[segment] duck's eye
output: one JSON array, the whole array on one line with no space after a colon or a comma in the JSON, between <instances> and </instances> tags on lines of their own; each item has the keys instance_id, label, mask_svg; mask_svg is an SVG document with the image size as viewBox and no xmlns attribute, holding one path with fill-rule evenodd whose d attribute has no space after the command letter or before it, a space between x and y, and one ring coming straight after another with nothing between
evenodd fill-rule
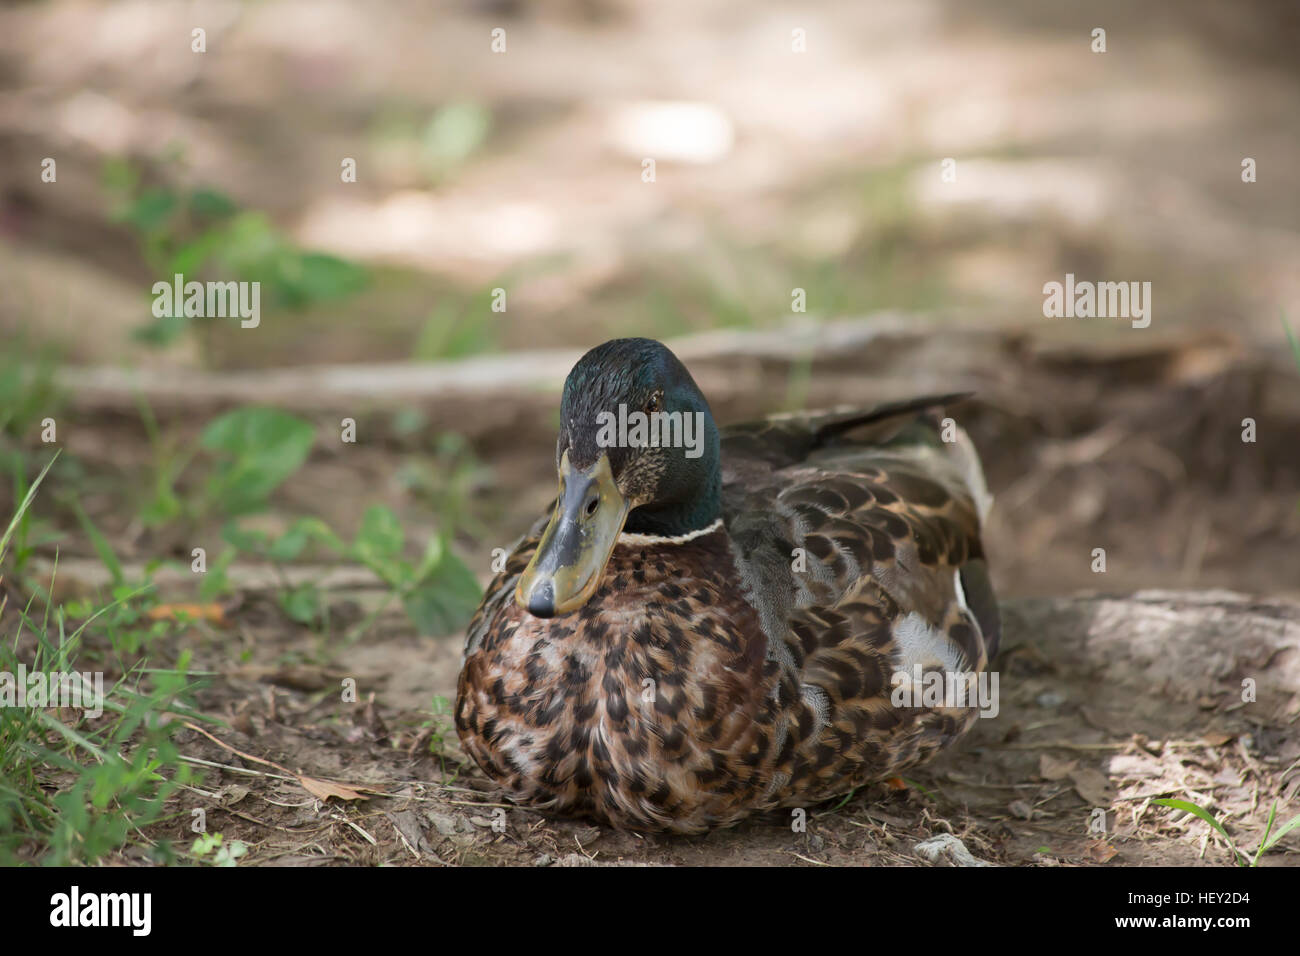
<instances>
[{"instance_id":1,"label":"duck's eye","mask_svg":"<svg viewBox=\"0 0 1300 956\"><path fill-rule=\"evenodd\" d=\"M644 409L646 413L654 413L660 410L661 404L661 393L655 391L647 401Z\"/></svg>"}]
</instances>

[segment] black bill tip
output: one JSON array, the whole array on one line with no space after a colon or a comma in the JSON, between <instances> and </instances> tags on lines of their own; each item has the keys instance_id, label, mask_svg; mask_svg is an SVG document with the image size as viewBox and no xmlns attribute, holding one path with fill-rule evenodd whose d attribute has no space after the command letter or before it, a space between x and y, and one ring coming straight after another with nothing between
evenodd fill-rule
<instances>
[{"instance_id":1,"label":"black bill tip","mask_svg":"<svg viewBox=\"0 0 1300 956\"><path fill-rule=\"evenodd\" d=\"M529 597L527 607L529 613L538 618L549 619L555 615L555 604L554 589L552 583L548 581L537 587Z\"/></svg>"}]
</instances>

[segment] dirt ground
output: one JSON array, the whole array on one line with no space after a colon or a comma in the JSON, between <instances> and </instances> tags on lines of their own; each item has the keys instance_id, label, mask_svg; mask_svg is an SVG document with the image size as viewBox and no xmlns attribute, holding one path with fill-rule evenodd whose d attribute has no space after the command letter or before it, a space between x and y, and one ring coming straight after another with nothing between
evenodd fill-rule
<instances>
[{"instance_id":1,"label":"dirt ground","mask_svg":"<svg viewBox=\"0 0 1300 956\"><path fill-rule=\"evenodd\" d=\"M415 639L399 627L381 631L328 667L288 663L298 642L271 607L241 609L241 629L255 644L250 663L201 696L202 707L229 720L232 730L218 733L226 747L195 731L182 736L185 754L208 761L203 787L181 801L207 807L209 829L246 842L253 864L664 865L924 865L915 844L946 833L956 835L977 860L1003 865L1225 865L1231 861L1224 846L1208 842L1205 824L1150 805L1153 798L1191 794L1223 816L1239 847L1253 847L1272 798L1294 807L1300 746L1293 726L1300 700L1277 689L1296 684L1300 604L1288 604L1283 621L1258 615L1253 627L1276 626L1279 645L1257 645L1244 633L1214 670L1195 658L1170 663L1159 650L1145 661L1114 621L1090 631L1086 617L1150 615L1167 626L1169 614L1203 612L1205 596L1150 591L1138 601L1096 598L1063 608L1048 600L1012 602L1005 607L1007 647L998 663L1002 682L1001 713L980 723L963 745L913 774L903 790L881 785L809 810L805 832L792 832L790 815L776 811L729 830L691 838L625 833L581 821L556 820L501 802L477 771L464 765L447 717L427 728L427 686L450 691L458 665L458 642ZM320 802L282 769L368 789L359 800ZM1233 685L1260 668L1276 668L1277 683L1257 709L1234 702ZM345 675L388 704L340 706L336 687ZM1212 597L1240 621L1258 612L1251 599L1219 593ZM1263 865L1296 865L1300 853L1293 838L1263 858ZM1191 654L1208 634L1181 640L1164 633L1158 639ZM186 838L183 813L174 827L151 827L150 836ZM225 650L200 640L200 658L223 659ZM1096 807L1107 813L1105 835L1090 831ZM281 764L278 771L234 751ZM493 829L499 809L505 830Z\"/></svg>"}]
</instances>

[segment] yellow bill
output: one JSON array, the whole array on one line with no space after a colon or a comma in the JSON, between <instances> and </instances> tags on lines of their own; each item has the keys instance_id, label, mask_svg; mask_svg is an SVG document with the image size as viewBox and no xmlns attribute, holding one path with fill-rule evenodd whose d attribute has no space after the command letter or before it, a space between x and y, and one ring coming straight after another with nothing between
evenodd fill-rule
<instances>
[{"instance_id":1,"label":"yellow bill","mask_svg":"<svg viewBox=\"0 0 1300 956\"><path fill-rule=\"evenodd\" d=\"M607 455L603 454L585 472L572 468L567 450L560 461L560 489L554 511L531 561L521 576L516 589L516 600L534 616L548 618L578 609L588 601L597 589L631 507L615 483Z\"/></svg>"}]
</instances>

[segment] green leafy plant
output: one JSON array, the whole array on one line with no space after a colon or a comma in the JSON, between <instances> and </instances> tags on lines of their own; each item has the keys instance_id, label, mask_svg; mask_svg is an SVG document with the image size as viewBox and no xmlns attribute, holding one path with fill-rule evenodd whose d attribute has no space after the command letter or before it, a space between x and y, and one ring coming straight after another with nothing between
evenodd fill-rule
<instances>
[{"instance_id":1,"label":"green leafy plant","mask_svg":"<svg viewBox=\"0 0 1300 956\"><path fill-rule=\"evenodd\" d=\"M429 730L429 749L431 754L437 757L445 784L455 780L459 773L459 768L448 778L446 763L446 735L452 726L450 718L453 708L451 701L440 695L434 695L431 701L431 717L422 725Z\"/></svg>"},{"instance_id":2,"label":"green leafy plant","mask_svg":"<svg viewBox=\"0 0 1300 956\"><path fill-rule=\"evenodd\" d=\"M339 556L348 550L342 540L320 518L304 517L295 521L287 531L277 537L259 529L242 528L236 521L228 522L222 529L222 537L231 547L219 557L216 566L209 568L201 595L208 599L226 589L225 570L236 555L254 556L269 562L281 581L279 600L281 608L289 618L305 625L311 625L328 615L328 605L315 582L290 583L285 572L288 564L297 560L310 545L318 545Z\"/></svg>"},{"instance_id":3,"label":"green leafy plant","mask_svg":"<svg viewBox=\"0 0 1300 956\"><path fill-rule=\"evenodd\" d=\"M76 688L72 707L46 700L7 701L0 708L0 864L35 860L54 864L89 863L121 848L146 825L162 818L168 799L191 778L172 739L182 714L194 715L186 702L194 687L188 673L189 651L171 668L147 667L125 647L108 645L122 665L122 676L104 693L102 674L88 658L82 659L83 640L93 626L142 597L143 587L97 607L71 631L66 608L46 599L40 616L33 613L38 598L34 593L23 608L9 608L7 598L0 601L0 624L6 639L0 643L0 672L42 674L65 688ZM0 538L0 562L51 467L49 463L29 488ZM155 859L170 859L170 849L163 843L148 847Z\"/></svg>"},{"instance_id":4,"label":"green leafy plant","mask_svg":"<svg viewBox=\"0 0 1300 956\"><path fill-rule=\"evenodd\" d=\"M433 361L460 358L492 351L497 345L496 327L492 321L493 290L508 283L504 278L470 295L451 293L444 296L428 315L420 329L413 348L413 358L423 361Z\"/></svg>"},{"instance_id":5,"label":"green leafy plant","mask_svg":"<svg viewBox=\"0 0 1300 956\"><path fill-rule=\"evenodd\" d=\"M19 439L29 433L45 418L57 416L64 403L64 394L55 381L57 355L50 347L38 348L30 347L21 336L7 343L0 353L0 434Z\"/></svg>"},{"instance_id":6,"label":"green leafy plant","mask_svg":"<svg viewBox=\"0 0 1300 956\"><path fill-rule=\"evenodd\" d=\"M232 839L229 843L225 842L221 833L201 834L194 842L191 848L191 854L203 861L210 855L212 865L220 867L235 867L239 858L247 855L248 847L241 841Z\"/></svg>"},{"instance_id":7,"label":"green leafy plant","mask_svg":"<svg viewBox=\"0 0 1300 956\"><path fill-rule=\"evenodd\" d=\"M302 517L277 537L259 529L244 529L235 521L223 527L223 538L236 552L269 561L281 577L280 606L291 619L310 625L322 617L328 606L319 588L311 582L289 584L284 567L299 558L309 546L323 549L338 559L356 561L371 569L389 590L387 599L352 632L355 639L395 599L400 601L409 618L422 634L441 635L452 633L468 621L482 596L473 573L450 551L445 535L431 537L420 560L414 563L405 556L406 535L395 513L384 505L374 505L367 509L355 539L349 545L320 518Z\"/></svg>"},{"instance_id":8,"label":"green leafy plant","mask_svg":"<svg viewBox=\"0 0 1300 956\"><path fill-rule=\"evenodd\" d=\"M430 537L419 563L411 563L402 556L405 542L404 530L391 510L382 506L373 506L365 512L360 530L350 550L350 555L371 569L401 601L408 616L422 633L436 635L452 633L466 622L477 606L481 593L474 575L452 554L444 536Z\"/></svg>"},{"instance_id":9,"label":"green leafy plant","mask_svg":"<svg viewBox=\"0 0 1300 956\"><path fill-rule=\"evenodd\" d=\"M472 504L476 492L490 481L491 472L475 455L468 441L458 433L442 433L435 439L432 455L412 454L395 474L395 480L436 516L441 530L449 537L462 530L478 538L486 536L490 530L476 515Z\"/></svg>"},{"instance_id":10,"label":"green leafy plant","mask_svg":"<svg viewBox=\"0 0 1300 956\"><path fill-rule=\"evenodd\" d=\"M446 634L465 624L481 596L474 576L448 549L449 531L430 540L418 562L405 558L405 532L395 514L383 505L367 509L355 540L349 545L321 519L301 517L279 536L242 526L235 519L265 510L273 492L304 465L314 443L316 429L303 419L273 408L248 407L230 411L209 423L191 449L170 449L151 486L150 499L140 515L146 526L160 526L182 518L194 525L217 514L227 518L221 534L228 547L210 563L200 587L200 596L209 600L231 589L227 571L240 554L268 560L284 580L279 594L282 608L291 619L310 625L328 610L320 590L311 582L288 584L283 567L298 560L309 546L321 548L341 559L356 560L366 565L386 584L422 633ZM468 476L465 448L440 447L438 460L446 462L452 475ZM467 485L462 482L446 484L448 496L439 510L452 514L462 510ZM83 526L111 572L117 565L101 536L83 521ZM176 490L183 475L196 492L188 497Z\"/></svg>"},{"instance_id":11,"label":"green leafy plant","mask_svg":"<svg viewBox=\"0 0 1300 956\"><path fill-rule=\"evenodd\" d=\"M231 198L210 187L143 186L141 170L122 160L111 160L104 169L103 182L114 204L114 218L138 234L143 258L160 280L169 282L179 273L187 281L210 278L260 283L263 307L300 309L316 303L342 300L366 288L371 278L365 267L331 255L299 249L274 228L264 213L241 209ZM137 330L137 338L153 345L166 346L193 327L191 318L167 315L153 320Z\"/></svg>"},{"instance_id":12,"label":"green leafy plant","mask_svg":"<svg viewBox=\"0 0 1300 956\"><path fill-rule=\"evenodd\" d=\"M306 460L315 438L315 429L308 423L288 413L271 408L249 407L232 411L211 422L204 430L199 445L212 455L212 466L203 491L205 504L220 513L234 516L262 510L273 491L297 470Z\"/></svg>"},{"instance_id":13,"label":"green leafy plant","mask_svg":"<svg viewBox=\"0 0 1300 956\"><path fill-rule=\"evenodd\" d=\"M305 463L315 439L315 428L308 422L275 408L252 406L230 411L209 423L193 446L180 450L162 445L150 414L145 420L156 450L153 478L149 485L149 497L141 510L140 518L147 527L160 526L182 518L195 523L213 514L239 516L264 510L272 493ZM201 459L197 496L185 499L177 490L178 483L197 458Z\"/></svg>"},{"instance_id":14,"label":"green leafy plant","mask_svg":"<svg viewBox=\"0 0 1300 956\"><path fill-rule=\"evenodd\" d=\"M147 566L142 580L128 581L123 565L106 537L86 512L75 495L69 495L68 503L100 561L109 572L112 582L109 591L112 603L98 611L94 602L89 600L68 601L65 608L70 618L83 620L95 618L95 628L109 640L111 647L128 654L134 654L146 648L178 627L178 622L168 619L154 619L148 613L158 604L152 585L152 575L158 563L154 562Z\"/></svg>"}]
</instances>

